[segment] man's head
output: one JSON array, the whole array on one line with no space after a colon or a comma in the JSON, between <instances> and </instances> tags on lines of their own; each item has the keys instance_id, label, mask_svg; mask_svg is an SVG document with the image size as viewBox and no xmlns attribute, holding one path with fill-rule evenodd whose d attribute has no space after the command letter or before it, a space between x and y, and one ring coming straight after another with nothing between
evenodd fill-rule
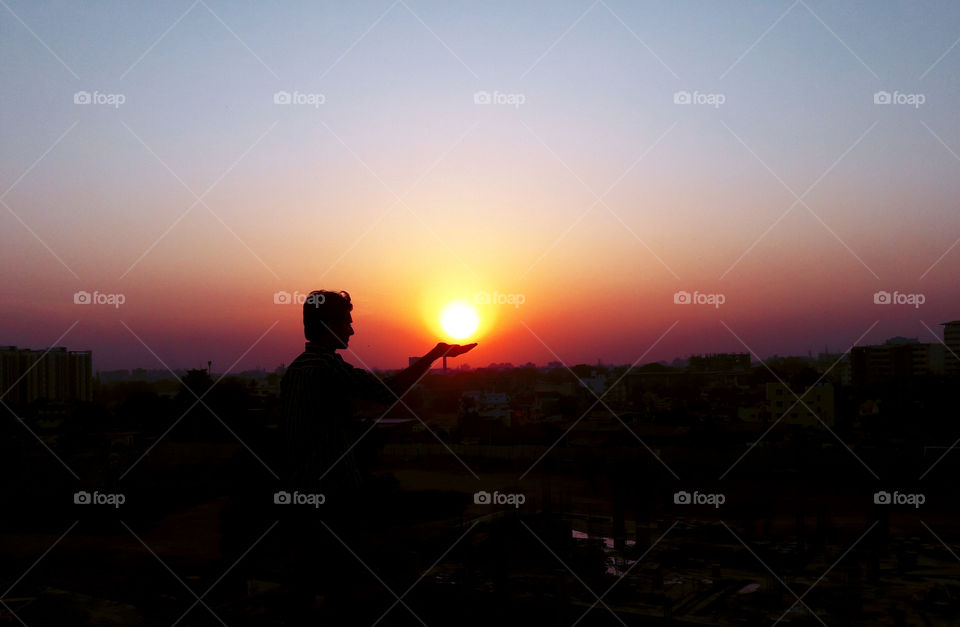
<instances>
[{"instance_id":1,"label":"man's head","mask_svg":"<svg viewBox=\"0 0 960 627\"><path fill-rule=\"evenodd\" d=\"M303 321L305 338L310 342L336 349L346 348L350 337L353 333L351 312L353 308L349 294L345 291L335 292L323 290L317 290L310 293L303 305Z\"/></svg>"}]
</instances>

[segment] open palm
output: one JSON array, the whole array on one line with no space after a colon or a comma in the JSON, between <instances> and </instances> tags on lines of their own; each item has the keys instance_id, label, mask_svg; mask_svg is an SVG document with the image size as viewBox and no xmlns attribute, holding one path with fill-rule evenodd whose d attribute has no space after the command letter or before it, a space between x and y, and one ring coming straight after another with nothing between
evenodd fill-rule
<instances>
[{"instance_id":1,"label":"open palm","mask_svg":"<svg viewBox=\"0 0 960 627\"><path fill-rule=\"evenodd\" d=\"M473 349L478 343L473 343L465 345L453 344L447 344L442 342L437 344L436 349L440 356L455 357L463 354Z\"/></svg>"}]
</instances>

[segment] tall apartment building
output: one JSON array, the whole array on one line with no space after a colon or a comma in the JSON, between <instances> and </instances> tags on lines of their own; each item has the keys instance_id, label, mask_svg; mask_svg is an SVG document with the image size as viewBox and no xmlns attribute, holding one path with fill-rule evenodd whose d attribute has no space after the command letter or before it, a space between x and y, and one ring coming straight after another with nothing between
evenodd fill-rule
<instances>
[{"instance_id":1,"label":"tall apartment building","mask_svg":"<svg viewBox=\"0 0 960 627\"><path fill-rule=\"evenodd\" d=\"M62 401L92 401L92 351L69 351L64 347L54 347L44 350L19 349L14 346L0 346L0 394L5 403L23 405L39 400Z\"/></svg>"},{"instance_id":2,"label":"tall apartment building","mask_svg":"<svg viewBox=\"0 0 960 627\"><path fill-rule=\"evenodd\" d=\"M947 349L945 357L945 373L952 376L960 376L960 320L956 320L950 322L942 323L944 330L944 342Z\"/></svg>"},{"instance_id":3,"label":"tall apartment building","mask_svg":"<svg viewBox=\"0 0 960 627\"><path fill-rule=\"evenodd\" d=\"M951 356L943 344L931 344L921 343L915 340L907 341L903 338L893 338L882 345L855 347L851 349L850 357L853 385L860 387L894 381L902 381L921 376L945 374Z\"/></svg>"}]
</instances>

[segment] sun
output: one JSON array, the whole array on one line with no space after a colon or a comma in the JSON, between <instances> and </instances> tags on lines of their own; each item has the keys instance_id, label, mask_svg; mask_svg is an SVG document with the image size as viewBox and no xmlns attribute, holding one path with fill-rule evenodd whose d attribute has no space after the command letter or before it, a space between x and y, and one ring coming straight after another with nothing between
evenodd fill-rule
<instances>
[{"instance_id":1,"label":"sun","mask_svg":"<svg viewBox=\"0 0 960 627\"><path fill-rule=\"evenodd\" d=\"M461 340L469 337L476 332L480 322L479 317L474 308L463 302L451 302L443 310L440 317L440 322L443 329L448 335L455 339Z\"/></svg>"}]
</instances>

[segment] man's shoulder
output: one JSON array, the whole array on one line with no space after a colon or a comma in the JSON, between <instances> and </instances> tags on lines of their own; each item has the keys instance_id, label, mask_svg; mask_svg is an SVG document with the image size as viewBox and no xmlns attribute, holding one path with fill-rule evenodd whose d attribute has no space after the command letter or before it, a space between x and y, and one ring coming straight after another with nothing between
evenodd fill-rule
<instances>
[{"instance_id":1,"label":"man's shoulder","mask_svg":"<svg viewBox=\"0 0 960 627\"><path fill-rule=\"evenodd\" d=\"M336 365L336 355L332 353L322 353L310 351L305 351L296 356L298 357L287 367L287 373L291 370L300 370L306 368L326 368Z\"/></svg>"},{"instance_id":2,"label":"man's shoulder","mask_svg":"<svg viewBox=\"0 0 960 627\"><path fill-rule=\"evenodd\" d=\"M287 373L294 372L294 373L315 370L330 370L342 367L342 361L336 353L328 352L304 351L294 359L294 360L287 368Z\"/></svg>"}]
</instances>

